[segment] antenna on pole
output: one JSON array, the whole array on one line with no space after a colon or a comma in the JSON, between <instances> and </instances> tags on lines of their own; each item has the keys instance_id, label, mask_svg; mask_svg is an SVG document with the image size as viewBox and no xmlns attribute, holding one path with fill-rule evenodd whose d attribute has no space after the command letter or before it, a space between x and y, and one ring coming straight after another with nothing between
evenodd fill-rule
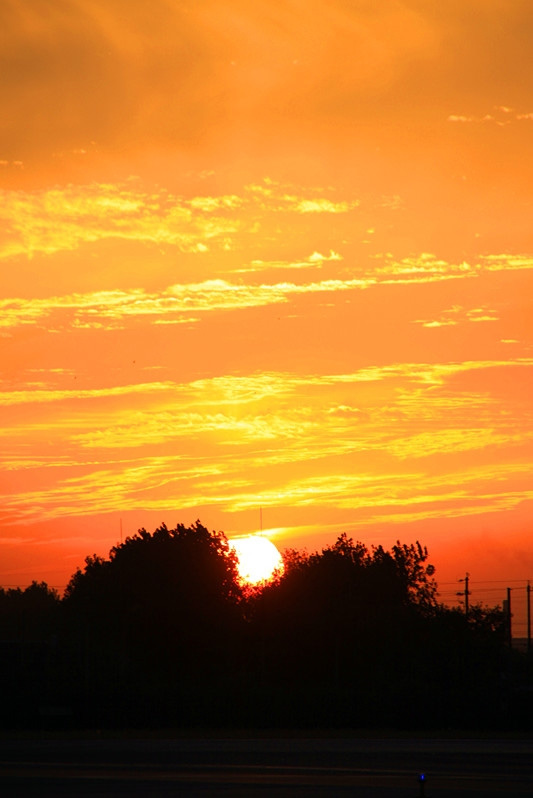
<instances>
[{"instance_id":1,"label":"antenna on pole","mask_svg":"<svg viewBox=\"0 0 533 798\"><path fill-rule=\"evenodd\" d=\"M122 522L122 518L120 518L120 542L122 546L123 540L123 533Z\"/></svg>"}]
</instances>

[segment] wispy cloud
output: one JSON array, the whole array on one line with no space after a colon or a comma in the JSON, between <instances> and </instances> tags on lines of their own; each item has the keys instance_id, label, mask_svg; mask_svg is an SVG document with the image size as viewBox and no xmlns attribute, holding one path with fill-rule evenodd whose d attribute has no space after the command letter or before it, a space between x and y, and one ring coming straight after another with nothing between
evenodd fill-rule
<instances>
[{"instance_id":1,"label":"wispy cloud","mask_svg":"<svg viewBox=\"0 0 533 798\"><path fill-rule=\"evenodd\" d=\"M268 214L345 214L359 206L357 199L337 199L327 196L329 190L300 188L297 193L287 193L287 187L270 180L246 187L241 194L186 197L160 190L148 192L135 181L118 184L73 185L35 192L5 191L1 193L2 207L0 218L4 226L4 234L0 240L0 257L42 254L73 250L85 244L114 239L174 247L185 252L202 252L213 246L228 250L235 234L253 230L257 223L257 213Z\"/></svg>"},{"instance_id":2,"label":"wispy cloud","mask_svg":"<svg viewBox=\"0 0 533 798\"><path fill-rule=\"evenodd\" d=\"M171 500L164 497L164 489L171 492L177 509L187 505L176 500L174 492L182 485L187 486L186 495L190 495L189 480L220 473L216 467L195 463L193 467L181 463L179 458L152 458L148 461L131 461L114 468L96 467L86 473L58 480L50 486L35 490L25 490L18 494L0 496L4 514L13 523L21 523L38 517L42 520L65 515L77 516L94 513L111 512L125 506L140 508L152 504L161 508L170 508Z\"/></svg>"},{"instance_id":3,"label":"wispy cloud","mask_svg":"<svg viewBox=\"0 0 533 798\"><path fill-rule=\"evenodd\" d=\"M480 261L483 267L489 272L496 271L505 271L509 270L514 271L525 270L529 270L533 268L533 255L529 254L505 254L493 254L480 256Z\"/></svg>"},{"instance_id":4,"label":"wispy cloud","mask_svg":"<svg viewBox=\"0 0 533 798\"><path fill-rule=\"evenodd\" d=\"M207 197L199 203L166 193L149 194L131 184L94 184L86 186L70 186L30 193L21 191L3 192L1 217L6 231L0 243L0 258L20 255L49 254L76 249L82 245L108 239L116 239L174 246L183 251L197 251L198 247L235 233L240 227L239 219L227 213L237 207L223 197L213 198L210 206L206 207Z\"/></svg>"},{"instance_id":5,"label":"wispy cloud","mask_svg":"<svg viewBox=\"0 0 533 798\"><path fill-rule=\"evenodd\" d=\"M256 272L269 271L273 269L314 269L321 268L325 263L338 262L343 260L343 256L331 249L326 256L316 251L306 258L302 260L286 261L284 260L266 261L259 259L253 260L249 265L239 268L232 270L237 273Z\"/></svg>"},{"instance_id":6,"label":"wispy cloud","mask_svg":"<svg viewBox=\"0 0 533 798\"><path fill-rule=\"evenodd\" d=\"M500 255L482 256L477 264L452 264L426 253L397 261L388 256L381 256L373 269L354 269L356 276L298 283L294 282L260 283L214 279L196 283L177 283L157 292L147 292L142 289L114 290L27 299L18 297L0 299L0 328L6 329L27 325L50 325L94 329L105 329L124 325L128 319L143 318L155 323L194 323L200 320L197 314L213 311L234 310L286 303L298 295L321 294L337 294L383 284L428 283L444 280L478 277L482 272L508 271L533 269L533 256ZM476 308L464 310L458 306L444 312L438 319L420 320L415 322L431 327L453 325L463 322L497 321L496 312L489 308ZM268 268L292 268L315 267L342 260L341 256L333 250L326 256L316 251L301 262L275 262L253 261L250 266L236 271L262 271Z\"/></svg>"},{"instance_id":7,"label":"wispy cloud","mask_svg":"<svg viewBox=\"0 0 533 798\"><path fill-rule=\"evenodd\" d=\"M442 518L466 516L483 512L493 512L511 509L521 502L533 498L533 491L528 488L509 490L507 480L523 475L524 467L519 464L502 469L461 471L448 473L439 477L429 477L422 472L414 472L400 475L393 473L380 475L360 474L351 476L341 473L289 482L276 488L265 490L255 495L252 502L247 494L235 495L229 509L235 512L256 507L294 507L319 506L353 511L353 525L375 523L385 521L396 523L433 518ZM506 487L499 491L487 490L487 479L499 479Z\"/></svg>"},{"instance_id":8,"label":"wispy cloud","mask_svg":"<svg viewBox=\"0 0 533 798\"><path fill-rule=\"evenodd\" d=\"M449 427L443 429L428 431L402 438L396 438L386 445L389 452L402 459L429 457L436 454L455 454L461 452L484 449L490 446L512 445L514 443L523 443L533 439L533 433L525 432L511 429L498 431L488 428L479 427L457 428Z\"/></svg>"},{"instance_id":9,"label":"wispy cloud","mask_svg":"<svg viewBox=\"0 0 533 798\"><path fill-rule=\"evenodd\" d=\"M141 289L108 291L33 299L12 298L0 300L0 326L5 328L41 324L52 318L55 325L99 328L112 327L123 324L126 319L143 317L161 322L171 317L181 317L174 321L193 322L199 319L188 314L266 306L288 302L291 296L297 295L344 292L368 287L372 281L357 279L332 279L300 284L288 282L269 284L232 283L220 278L199 283L176 284L159 293L147 293Z\"/></svg>"},{"instance_id":10,"label":"wispy cloud","mask_svg":"<svg viewBox=\"0 0 533 798\"><path fill-rule=\"evenodd\" d=\"M504 406L496 393L487 393L487 386L510 380L511 371L533 368L533 358L508 360L394 364L361 369L352 373L304 375L277 372L214 377L183 383L167 381L89 390L54 388L0 392L0 402L4 407L2 435L4 474L10 474L12 491L2 497L4 512L12 522L57 516L109 512L118 506L161 510L212 506L237 513L259 506L306 508L334 507L370 518L468 514L475 507L508 507L527 497L528 456L532 443L529 405L520 401ZM492 378L478 394L472 390L472 375L481 371ZM472 466L457 472L457 455L468 453ZM62 441L53 463L50 456L49 439ZM499 453L505 449L511 464L498 465ZM517 465L509 453L520 452L525 461ZM16 413L18 407L25 407L24 424ZM31 456L24 445L29 434L32 440Z\"/></svg>"},{"instance_id":11,"label":"wispy cloud","mask_svg":"<svg viewBox=\"0 0 533 798\"><path fill-rule=\"evenodd\" d=\"M436 328L450 326L455 326L466 323L473 322L473 323L482 322L498 321L499 317L497 312L488 308L479 308L465 309L460 306L453 306L452 308L442 311L438 318L415 320L414 322L428 328Z\"/></svg>"},{"instance_id":12,"label":"wispy cloud","mask_svg":"<svg viewBox=\"0 0 533 798\"><path fill-rule=\"evenodd\" d=\"M401 363L389 365L366 367L350 373L305 375L277 372L260 373L248 375L228 375L197 380L183 384L171 381L143 383L92 389L74 389L52 388L48 390L39 390L32 387L26 390L12 390L0 391L0 403L5 406L26 403L56 402L72 399L96 399L133 394L180 394L182 401L201 402L207 406L219 406L223 403L238 404L255 403L264 399L282 396L304 395L311 389L335 388L364 383L391 381L400 386L405 383L415 386L443 386L451 378L465 373L493 369L528 369L533 367L533 358L512 358L504 360L479 360L433 363ZM460 397L444 396L445 401L461 401ZM352 410L345 405L334 405L336 410Z\"/></svg>"},{"instance_id":13,"label":"wispy cloud","mask_svg":"<svg viewBox=\"0 0 533 798\"><path fill-rule=\"evenodd\" d=\"M491 111L483 115L455 114L448 116L447 121L453 123L462 123L493 124L499 126L505 126L516 122L533 121L533 112L522 112L508 106L501 105L493 107Z\"/></svg>"},{"instance_id":14,"label":"wispy cloud","mask_svg":"<svg viewBox=\"0 0 533 798\"><path fill-rule=\"evenodd\" d=\"M533 269L533 256L529 254L513 254L481 255L473 262L463 261L459 263L453 263L438 257L434 254L425 252L396 260L391 253L379 254L374 256L376 263L374 274L376 282L388 284L430 283L448 280L453 280L478 277L488 272L529 270Z\"/></svg>"},{"instance_id":15,"label":"wispy cloud","mask_svg":"<svg viewBox=\"0 0 533 798\"><path fill-rule=\"evenodd\" d=\"M122 386L115 386L107 388L79 389L66 389L62 388L42 389L31 387L25 390L16 390L0 391L0 406L10 406L10 405L51 403L78 400L97 399L112 397L127 396L133 394L141 394L165 391L173 387L173 383L165 383L153 382L144 384L133 384Z\"/></svg>"}]
</instances>

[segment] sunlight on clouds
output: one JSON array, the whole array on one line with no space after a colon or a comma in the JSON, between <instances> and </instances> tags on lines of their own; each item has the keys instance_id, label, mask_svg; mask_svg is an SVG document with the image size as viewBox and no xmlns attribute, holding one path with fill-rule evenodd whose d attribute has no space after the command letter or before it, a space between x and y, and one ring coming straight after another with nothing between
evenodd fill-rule
<instances>
[{"instance_id":1,"label":"sunlight on clouds","mask_svg":"<svg viewBox=\"0 0 533 798\"><path fill-rule=\"evenodd\" d=\"M194 401L199 401L208 406L218 406L223 403L235 404L252 403L284 394L287 395L293 392L295 385L306 384L305 377L298 377L294 375L272 372L270 373L257 373L249 375L226 375L196 380L185 386L185 390L190 393Z\"/></svg>"},{"instance_id":2,"label":"sunlight on clouds","mask_svg":"<svg viewBox=\"0 0 533 798\"><path fill-rule=\"evenodd\" d=\"M0 241L0 258L23 254L30 256L37 253L51 254L65 250L72 250L84 244L106 239L119 239L149 243L174 245L184 251L193 251L206 241L223 237L235 232L239 227L239 220L200 212L206 208L190 206L181 198L167 194L153 195L134 190L129 186L95 184L88 186L70 186L65 188L32 193L14 192L3 192L3 210L0 216L6 225L7 234L4 241ZM226 206L215 202L211 210Z\"/></svg>"},{"instance_id":3,"label":"sunlight on clouds","mask_svg":"<svg viewBox=\"0 0 533 798\"><path fill-rule=\"evenodd\" d=\"M319 252L314 252L309 256L308 261L312 263L316 263L321 264L326 261L339 261L343 259L340 254L332 250L331 249L327 256L323 255Z\"/></svg>"},{"instance_id":4,"label":"sunlight on clouds","mask_svg":"<svg viewBox=\"0 0 533 798\"><path fill-rule=\"evenodd\" d=\"M299 214L344 214L360 205L358 200L334 200L320 195L320 191L309 192L303 189L297 194L286 194L283 187L272 181L246 187L241 195L203 196L188 198L163 191L149 193L133 182L120 184L94 184L51 189L38 192L1 191L2 207L0 218L4 224L4 234L0 241L0 258L20 255L51 254L75 249L85 244L111 239L172 246L184 252L207 251L209 241L223 249L229 249L232 236L240 232L252 232L257 224L256 217L258 206L265 215L293 212Z\"/></svg>"},{"instance_id":5,"label":"sunlight on clouds","mask_svg":"<svg viewBox=\"0 0 533 798\"><path fill-rule=\"evenodd\" d=\"M416 320L412 323L420 324L425 327L430 328L453 326L470 322L481 322L498 321L499 317L496 311L485 308L477 308L466 310L459 306L454 306L453 308L443 311L438 319L430 320Z\"/></svg>"},{"instance_id":6,"label":"sunlight on clouds","mask_svg":"<svg viewBox=\"0 0 533 798\"><path fill-rule=\"evenodd\" d=\"M244 193L264 210L272 210L290 212L301 214L345 214L359 207L360 199L334 200L324 194L331 194L331 189L308 188L291 184L283 184L269 178L264 178L263 181L245 186Z\"/></svg>"},{"instance_id":7,"label":"sunlight on clouds","mask_svg":"<svg viewBox=\"0 0 533 798\"><path fill-rule=\"evenodd\" d=\"M502 361L470 361L465 363L401 364L363 369L349 374L304 375L273 373L208 378L187 383L160 382L91 390L39 389L0 393L0 401L8 412L21 404L50 407L46 418L26 419L23 426L4 421L4 471L24 475L24 483L3 498L4 508L12 522L114 510L119 505L160 511L212 506L237 514L259 506L302 508L332 507L355 512L354 525L362 513L367 520L381 515L402 518L418 513L432 517L433 512L467 514L469 507L510 505L512 498L502 498L508 481L515 479L517 497L527 491L516 482L529 471L527 465L499 467L488 464L457 473L440 458L462 452L486 452L504 445L523 447L533 439L516 408L514 419L501 413L501 404L491 396L448 390L449 379L481 369L531 367L533 360ZM65 452L58 456L57 467L69 464L70 476L33 490L26 489L26 474L43 470L53 475L47 441L59 434ZM18 448L29 433L34 437L32 458ZM416 470L398 471L397 463L417 460ZM442 469L442 473L425 472L426 460ZM134 448L140 452L133 461L123 456ZM475 408L477 424L473 428L469 421ZM501 493L487 487L492 483L501 486ZM167 453L178 448L182 458ZM312 473L318 463L323 474ZM301 476L293 478L296 464ZM351 403L345 403L348 389Z\"/></svg>"},{"instance_id":8,"label":"sunlight on clouds","mask_svg":"<svg viewBox=\"0 0 533 798\"><path fill-rule=\"evenodd\" d=\"M313 389L321 390L371 382L399 381L397 398L404 406L401 412L407 412L407 401L401 390L404 379L414 384L442 386L446 377L470 371L502 367L533 367L533 359L518 358L502 361L471 361L463 363L420 364L414 363L396 364L392 366L370 367L345 374L290 374L278 372L260 373L249 375L229 375L199 380L190 383L182 389L200 398L209 405L218 405L223 402L236 403L256 402L269 397L309 396ZM423 413L423 399L431 403L438 401L448 410L453 406L471 406L476 397L456 395L436 396L433 392L429 397L410 387L408 396L413 398L418 407L416 412ZM481 397L482 402L490 401L485 397ZM338 410L336 403L333 409Z\"/></svg>"},{"instance_id":9,"label":"sunlight on clouds","mask_svg":"<svg viewBox=\"0 0 533 798\"><path fill-rule=\"evenodd\" d=\"M493 255L484 255L480 256L481 263L486 264L487 271L520 270L528 270L533 269L533 256L524 254L495 254Z\"/></svg>"},{"instance_id":10,"label":"sunlight on clouds","mask_svg":"<svg viewBox=\"0 0 533 798\"><path fill-rule=\"evenodd\" d=\"M344 257L331 249L328 255L323 255L319 252L315 251L308 258L298 261L284 261L280 260L274 261L265 261L258 259L254 260L247 266L231 270L238 273L255 272L266 271L272 269L298 269L321 268L324 263L341 261Z\"/></svg>"},{"instance_id":11,"label":"sunlight on clouds","mask_svg":"<svg viewBox=\"0 0 533 798\"><path fill-rule=\"evenodd\" d=\"M368 283L358 279L348 280L325 280L317 282L299 284L287 282L272 284L250 285L230 283L224 280L212 280L194 285L175 285L168 289L168 293L177 298L180 310L190 309L195 311L202 310L246 308L287 302L290 295L346 291L368 287Z\"/></svg>"},{"instance_id":12,"label":"sunlight on clouds","mask_svg":"<svg viewBox=\"0 0 533 798\"><path fill-rule=\"evenodd\" d=\"M414 282L426 282L475 276L480 269L465 262L458 264L452 264L429 253L421 253L421 254L397 260L388 255L375 255L378 264L376 271L380 278L388 278L393 279L400 278ZM379 261L383 261L383 265L379 265Z\"/></svg>"},{"instance_id":13,"label":"sunlight on clouds","mask_svg":"<svg viewBox=\"0 0 533 798\"><path fill-rule=\"evenodd\" d=\"M148 445L154 445L174 439L194 438L199 439L203 436L216 436L218 443L228 443L235 446L242 446L250 441L259 442L294 437L299 434L303 434L306 426L313 426L310 422L306 424L296 418L292 419L276 415L241 417L223 413L212 414L204 413L152 413L133 413L130 421L123 425L76 435L71 438L81 445L91 448L127 448ZM127 414L121 412L121 417L128 422Z\"/></svg>"},{"instance_id":14,"label":"sunlight on clouds","mask_svg":"<svg viewBox=\"0 0 533 798\"><path fill-rule=\"evenodd\" d=\"M314 505L329 506L334 505L339 506L339 502L346 501L351 502L350 506L362 507L372 497L372 502L384 489L384 485L398 479L398 475L390 474L377 477L366 474L355 475L337 474L331 474L326 476L303 478L296 481L290 481L275 488L263 490L253 496L246 495L230 497L229 510L235 512L253 508L258 506L265 507L287 506L298 507ZM352 498L346 499L347 494Z\"/></svg>"},{"instance_id":15,"label":"sunlight on clouds","mask_svg":"<svg viewBox=\"0 0 533 798\"><path fill-rule=\"evenodd\" d=\"M350 202L333 202L327 199L314 199L310 200L299 200L294 206L294 210L299 213L332 213L330 214L346 213L359 205L357 201L349 203Z\"/></svg>"},{"instance_id":16,"label":"sunlight on clouds","mask_svg":"<svg viewBox=\"0 0 533 798\"><path fill-rule=\"evenodd\" d=\"M488 446L497 446L523 443L528 440L533 440L533 433L497 432L493 429L475 428L446 428L441 430L425 432L405 438L399 438L392 441L387 447L390 452L401 459L412 458L429 457L435 454L454 454L458 452L483 449Z\"/></svg>"},{"instance_id":17,"label":"sunlight on clouds","mask_svg":"<svg viewBox=\"0 0 533 798\"><path fill-rule=\"evenodd\" d=\"M183 385L172 381L143 383L93 389L61 389L37 390L33 387L27 390L0 391L0 405L8 405L62 401L70 399L93 399L132 394L177 392L191 401L204 403L208 406L218 405L222 402L232 404L253 403L269 397L299 395L304 395L314 388L321 389L352 384L393 381L398 383L398 401L406 402L402 389L404 382L426 386L443 386L449 378L474 371L506 368L513 369L533 367L533 358L517 358L504 360L472 361L448 363L407 363L364 368L348 374L301 375L276 372L247 375L228 375L198 380ZM460 395L444 396L444 406L464 403ZM418 390L412 395L410 387L408 397L413 397L419 413L424 411L420 406L423 396ZM435 398L433 394L426 398L430 402ZM468 396L466 401L471 402L472 398Z\"/></svg>"},{"instance_id":18,"label":"sunlight on clouds","mask_svg":"<svg viewBox=\"0 0 533 798\"><path fill-rule=\"evenodd\" d=\"M448 116L447 121L454 123L485 123L494 124L498 126L505 126L516 122L533 121L533 112L520 112L511 107L502 105L498 106L494 106L491 111L481 116L457 114L452 114Z\"/></svg>"},{"instance_id":19,"label":"sunlight on clouds","mask_svg":"<svg viewBox=\"0 0 533 798\"><path fill-rule=\"evenodd\" d=\"M0 404L8 414L0 428L4 451L4 471L14 478L12 492L3 496L6 517L16 521L115 511L118 506L156 511L209 507L239 514L261 506L349 511L354 524L460 515L514 506L527 495L527 489L506 490L507 483L520 478L516 469L485 478L479 467L457 475L452 464L457 453L490 460L504 447L527 454L532 438L529 416L521 403L503 405L490 391L493 369L510 374L533 366L532 358L467 358L455 360L361 359L354 371L303 373L277 371L209 376L181 383L180 379L79 389L65 382L73 372L50 371L48 377L0 387ZM6 233L0 255L66 252L87 243L112 239L171 246L198 259L218 247L218 257L232 256L224 265L181 281L174 272L163 289L117 288L29 299L18 297L0 299L0 328L13 336L36 326L55 331L84 330L95 339L113 328L131 331L133 321L150 325L199 324L207 314L287 304L301 297L315 297L322 304L364 289L380 292L380 286L419 284L479 277L493 272L533 270L533 258L525 254L486 255L455 263L426 251L397 259L390 253L359 257L351 250L348 234L341 247L323 233L309 242L309 231L323 215L324 230L360 207L360 200L333 195L330 189L301 188L267 179L233 193L182 197L164 191L143 192L135 181L121 185L105 184L32 192L4 193ZM428 328L499 320L487 297L454 304L413 322ZM267 248L293 226L300 225L301 241L283 251ZM300 269L299 280L268 282L267 272ZM463 382L484 371L485 391L463 388ZM47 446L49 438L62 441L56 464L50 463ZM237 281L225 279L229 273L266 273ZM365 218L360 227L374 238L376 227ZM25 479L34 473L40 489L27 489ZM241 254L242 236L248 236L255 246ZM266 244L268 255L255 259L252 254ZM183 451L183 462L168 453ZM16 413L24 407L24 422ZM26 447L31 436L32 455Z\"/></svg>"},{"instance_id":20,"label":"sunlight on clouds","mask_svg":"<svg viewBox=\"0 0 533 798\"><path fill-rule=\"evenodd\" d=\"M51 403L75 400L86 400L99 399L105 397L116 397L129 395L167 391L173 387L173 383L151 383L116 386L107 388L81 389L18 390L0 391L0 406L40 403Z\"/></svg>"},{"instance_id":21,"label":"sunlight on clouds","mask_svg":"<svg viewBox=\"0 0 533 798\"><path fill-rule=\"evenodd\" d=\"M180 467L180 457L154 457L140 461L125 462L114 468L96 468L88 473L59 480L47 489L24 491L17 495L0 495L3 508L13 523L21 523L37 517L41 520L66 515L83 515L89 513L115 512L118 507L143 507L152 503L154 507L172 509L187 506L186 502L180 503L173 493L180 484L184 487L192 480L208 476L216 477L220 470L215 466L202 464ZM148 497L162 489L167 492L168 501L164 496L157 501ZM186 487L186 496L190 495L190 488Z\"/></svg>"},{"instance_id":22,"label":"sunlight on clouds","mask_svg":"<svg viewBox=\"0 0 533 798\"><path fill-rule=\"evenodd\" d=\"M127 318L140 317L151 317L160 322L170 315L259 307L289 302L290 297L296 295L343 292L366 288L370 283L361 279L338 280L333 279L301 284L289 282L256 285L230 282L219 278L200 283L176 284L169 287L163 292L148 294L141 289L126 291L110 291L33 299L12 298L0 300L0 326L6 328L37 324L44 325L47 319L58 313L64 314L60 321L62 325L93 328L111 326ZM183 322L194 322L196 317L188 316L184 319L176 319ZM72 320L64 315L70 313Z\"/></svg>"},{"instance_id":23,"label":"sunlight on clouds","mask_svg":"<svg viewBox=\"0 0 533 798\"><path fill-rule=\"evenodd\" d=\"M434 282L442 280L458 279L478 277L486 272L529 270L533 269L533 257L526 255L503 254L499 255L480 255L476 262L472 263L465 261L458 263L451 263L430 253L422 253L416 256L411 256L397 260L388 253L374 256L378 264L375 270L378 282L414 282Z\"/></svg>"},{"instance_id":24,"label":"sunlight on clouds","mask_svg":"<svg viewBox=\"0 0 533 798\"><path fill-rule=\"evenodd\" d=\"M187 204L191 208L200 210L206 213L210 213L215 210L232 210L239 209L245 204L245 200L243 198L236 195L226 195L228 196L212 197L207 196L203 197L196 197L188 201Z\"/></svg>"},{"instance_id":25,"label":"sunlight on clouds","mask_svg":"<svg viewBox=\"0 0 533 798\"><path fill-rule=\"evenodd\" d=\"M481 308L476 308L470 310L466 312L466 316L468 321L476 323L477 322L498 321L499 319L497 312L489 309Z\"/></svg>"},{"instance_id":26,"label":"sunlight on clouds","mask_svg":"<svg viewBox=\"0 0 533 798\"><path fill-rule=\"evenodd\" d=\"M501 523L501 533L527 531L533 457L533 261L531 229L531 157L533 9L525 0L505 5L500 0L466 3L324 0L162 2L9 0L0 9L4 98L0 160L0 350L0 519L7 532L37 542L57 525L57 537L102 540L122 512L132 524L195 519L239 535L256 526L261 505L282 537L360 530L362 536L392 535L396 524L420 523L420 530L461 530ZM16 555L38 562L29 546ZM480 515L502 513L493 523Z\"/></svg>"},{"instance_id":27,"label":"sunlight on clouds","mask_svg":"<svg viewBox=\"0 0 533 798\"><path fill-rule=\"evenodd\" d=\"M295 507L316 506L347 509L361 512L364 523L383 519L382 508L402 508L400 512L386 514L389 519L396 518L398 522L416 518L446 517L450 514L465 515L482 511L506 509L532 497L533 491L527 488L512 492L504 489L500 492L487 493L485 481L489 475L487 469L481 474L474 468L471 472L448 473L440 477L426 477L422 472L399 475L394 473L379 475L361 474L352 476L341 473L289 482L272 489L264 490L254 496L255 501L245 495L234 496L228 509L234 512L257 507ZM519 464L516 468L494 469L491 476L501 475L509 479L523 470ZM425 507L413 514L410 508ZM357 525L357 515L353 522Z\"/></svg>"},{"instance_id":28,"label":"sunlight on clouds","mask_svg":"<svg viewBox=\"0 0 533 798\"><path fill-rule=\"evenodd\" d=\"M376 525L405 524L433 520L449 520L459 518L465 518L498 512L504 512L513 510L525 502L533 499L533 491L524 490L517 493L512 491L471 497L463 497L462 501L452 496L447 502L439 503L434 507L430 504L417 512L410 511L391 513L372 513L371 523ZM354 526L366 526L369 522L369 518L363 518L359 523L355 522Z\"/></svg>"}]
</instances>

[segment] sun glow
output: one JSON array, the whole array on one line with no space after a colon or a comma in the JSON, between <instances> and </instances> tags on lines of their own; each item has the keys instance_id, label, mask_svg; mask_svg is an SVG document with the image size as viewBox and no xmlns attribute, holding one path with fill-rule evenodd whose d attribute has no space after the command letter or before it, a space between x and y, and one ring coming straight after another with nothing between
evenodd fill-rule
<instances>
[{"instance_id":1,"label":"sun glow","mask_svg":"<svg viewBox=\"0 0 533 798\"><path fill-rule=\"evenodd\" d=\"M246 583L254 585L271 579L275 572L283 568L282 556L274 544L264 536L252 535L230 541L230 546L234 549L238 559L238 570L241 580Z\"/></svg>"}]
</instances>

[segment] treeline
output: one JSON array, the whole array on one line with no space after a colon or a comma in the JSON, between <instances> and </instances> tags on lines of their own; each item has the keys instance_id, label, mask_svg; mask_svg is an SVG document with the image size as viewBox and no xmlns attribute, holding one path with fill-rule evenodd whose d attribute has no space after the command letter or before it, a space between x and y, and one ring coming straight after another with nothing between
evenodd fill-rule
<instances>
[{"instance_id":1,"label":"treeline","mask_svg":"<svg viewBox=\"0 0 533 798\"><path fill-rule=\"evenodd\" d=\"M88 727L423 727L521 726L528 714L529 659L506 648L503 613L497 608L471 607L469 614L439 604L437 585L426 549L419 544L397 544L389 551L367 547L342 534L334 544L312 554L294 550L285 552L285 570L277 579L255 590L240 585L235 557L222 533L212 533L198 522L190 527L160 528L150 534L144 529L111 550L108 558L88 557L84 569L75 572L62 598L44 583L33 583L27 590L0 590L0 721L4 727L69 726Z\"/></svg>"}]
</instances>

